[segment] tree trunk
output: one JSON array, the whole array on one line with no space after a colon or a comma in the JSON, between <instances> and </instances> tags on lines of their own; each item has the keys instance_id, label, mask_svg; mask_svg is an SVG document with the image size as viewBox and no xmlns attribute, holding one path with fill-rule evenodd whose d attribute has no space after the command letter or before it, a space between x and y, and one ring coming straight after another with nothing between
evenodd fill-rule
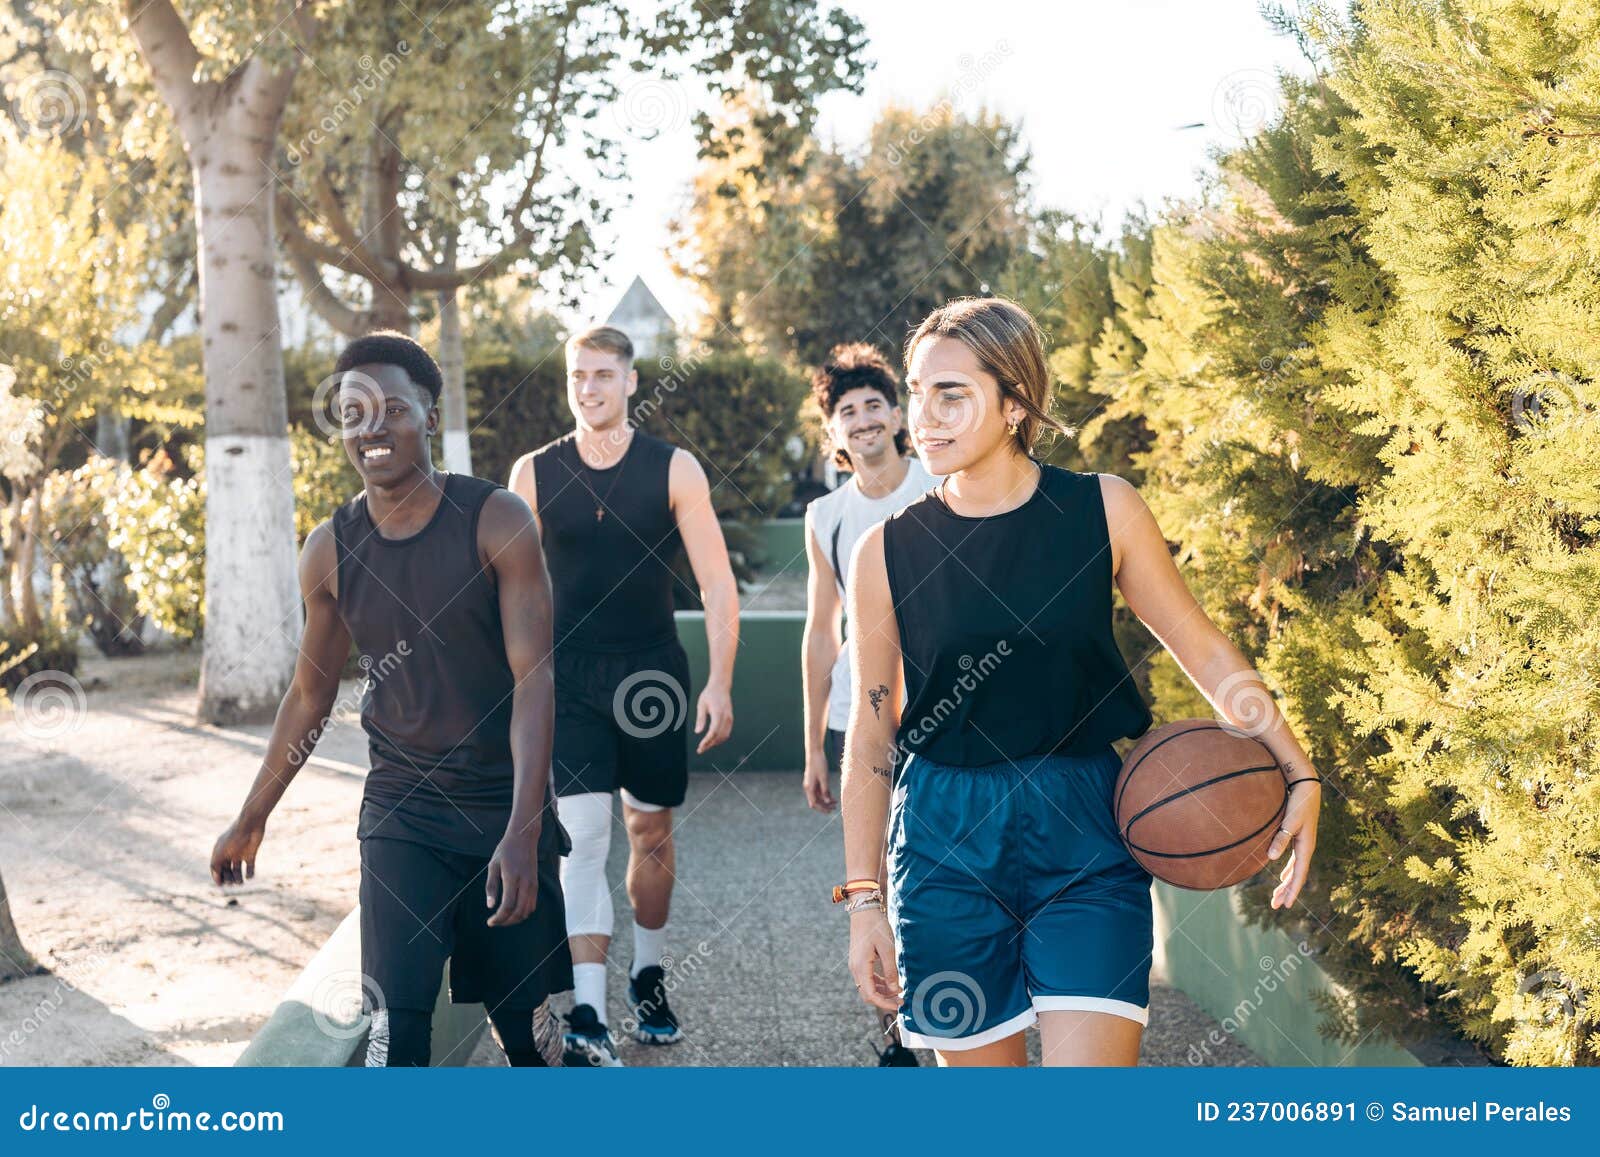
<instances>
[{"instance_id":1,"label":"tree trunk","mask_svg":"<svg viewBox=\"0 0 1600 1157\"><path fill-rule=\"evenodd\" d=\"M206 493L205 622L198 713L202 721L225 724L270 720L293 674L301 622L296 576L294 507L275 267L273 162L279 124L300 56L274 68L255 55L220 81L196 81L199 56L171 0L124 0L128 21L154 81L180 129L194 174L200 273L200 308L206 400ZM309 8L297 3L288 9L304 41L316 30Z\"/></svg>"},{"instance_id":2,"label":"tree trunk","mask_svg":"<svg viewBox=\"0 0 1600 1157\"><path fill-rule=\"evenodd\" d=\"M37 545L40 529L43 501L42 489L36 488L25 501L22 525L18 528L17 569L20 581L18 593L18 614L20 622L29 639L37 638L41 628L36 585Z\"/></svg>"},{"instance_id":3,"label":"tree trunk","mask_svg":"<svg viewBox=\"0 0 1600 1157\"><path fill-rule=\"evenodd\" d=\"M21 530L22 490L20 486L13 485L5 527L0 530L0 552L3 556L4 568L4 584L0 591L0 610L7 624L17 622L16 589L18 571L16 554L20 541Z\"/></svg>"},{"instance_id":4,"label":"tree trunk","mask_svg":"<svg viewBox=\"0 0 1600 1157\"><path fill-rule=\"evenodd\" d=\"M113 409L103 408L96 413L95 440L95 449L101 456L126 462L131 460L131 420Z\"/></svg>"},{"instance_id":5,"label":"tree trunk","mask_svg":"<svg viewBox=\"0 0 1600 1157\"><path fill-rule=\"evenodd\" d=\"M443 381L442 403L444 468L452 473L472 474L464 375L465 371L464 343L457 289L453 287L439 292L440 324L439 354ZM454 267L455 241L453 235L446 243L446 266Z\"/></svg>"},{"instance_id":6,"label":"tree trunk","mask_svg":"<svg viewBox=\"0 0 1600 1157\"><path fill-rule=\"evenodd\" d=\"M206 610L198 714L203 721L223 724L270 720L292 677L301 623L296 580L294 505L275 271L270 160L272 136L261 129L248 134L235 105L218 109L210 130L192 144L201 250L201 304L206 404Z\"/></svg>"},{"instance_id":7,"label":"tree trunk","mask_svg":"<svg viewBox=\"0 0 1600 1157\"><path fill-rule=\"evenodd\" d=\"M19 934L12 919L3 878L0 878L0 982L39 973L42 969L22 945Z\"/></svg>"}]
</instances>

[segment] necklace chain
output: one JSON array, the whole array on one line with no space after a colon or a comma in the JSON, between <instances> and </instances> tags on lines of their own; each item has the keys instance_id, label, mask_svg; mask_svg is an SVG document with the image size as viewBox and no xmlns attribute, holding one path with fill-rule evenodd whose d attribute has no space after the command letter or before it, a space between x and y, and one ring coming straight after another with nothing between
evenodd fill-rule
<instances>
[{"instance_id":1,"label":"necklace chain","mask_svg":"<svg viewBox=\"0 0 1600 1157\"><path fill-rule=\"evenodd\" d=\"M626 464L633 437L631 434L628 443L614 468L615 472L603 498L596 494L586 475L597 470L585 460L574 439L574 449L585 472L579 476L596 504L595 513L596 524L602 523L605 512L605 503L609 498L622 474Z\"/></svg>"}]
</instances>

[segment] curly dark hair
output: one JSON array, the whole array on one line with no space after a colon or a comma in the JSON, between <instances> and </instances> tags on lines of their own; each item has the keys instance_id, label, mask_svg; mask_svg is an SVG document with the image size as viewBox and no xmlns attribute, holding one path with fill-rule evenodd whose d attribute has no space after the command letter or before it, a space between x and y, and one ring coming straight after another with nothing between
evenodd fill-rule
<instances>
[{"instance_id":1,"label":"curly dark hair","mask_svg":"<svg viewBox=\"0 0 1600 1157\"><path fill-rule=\"evenodd\" d=\"M898 392L898 379L891 364L876 347L864 342L836 344L823 363L814 370L811 377L812 396L825 420L830 419L840 398L850 391L864 387L878 390L893 407L901 404ZM903 426L895 438L896 451L903 456L910 452L910 440ZM851 469L852 464L847 451L842 447L835 447L834 462L842 468Z\"/></svg>"},{"instance_id":2,"label":"curly dark hair","mask_svg":"<svg viewBox=\"0 0 1600 1157\"><path fill-rule=\"evenodd\" d=\"M437 404L442 388L442 375L439 365L423 346L407 335L394 330L378 330L355 339L346 346L338 358L334 372L339 375L361 365L388 364L404 369L412 381L426 392L432 404Z\"/></svg>"}]
</instances>

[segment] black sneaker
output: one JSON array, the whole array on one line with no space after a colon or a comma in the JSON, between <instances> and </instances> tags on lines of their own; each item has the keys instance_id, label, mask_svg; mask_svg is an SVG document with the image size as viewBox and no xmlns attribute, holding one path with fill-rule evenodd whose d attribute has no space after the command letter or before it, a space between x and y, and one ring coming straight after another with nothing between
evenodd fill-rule
<instances>
[{"instance_id":1,"label":"black sneaker","mask_svg":"<svg viewBox=\"0 0 1600 1157\"><path fill-rule=\"evenodd\" d=\"M630 979L629 998L634 1010L634 1020L630 1028L635 1039L644 1044L667 1045L681 1041L682 1035L677 1020L667 1004L664 970L658 966L648 966Z\"/></svg>"},{"instance_id":2,"label":"black sneaker","mask_svg":"<svg viewBox=\"0 0 1600 1157\"><path fill-rule=\"evenodd\" d=\"M878 1055L878 1067L920 1067L920 1063L914 1052L901 1043L896 1018L892 1014L882 1017L883 1030L888 1043L881 1051L873 1046Z\"/></svg>"},{"instance_id":3,"label":"black sneaker","mask_svg":"<svg viewBox=\"0 0 1600 1157\"><path fill-rule=\"evenodd\" d=\"M565 1017L568 1027L563 1040L563 1065L567 1067L623 1067L607 1026L600 1022L593 1006L580 1003Z\"/></svg>"}]
</instances>

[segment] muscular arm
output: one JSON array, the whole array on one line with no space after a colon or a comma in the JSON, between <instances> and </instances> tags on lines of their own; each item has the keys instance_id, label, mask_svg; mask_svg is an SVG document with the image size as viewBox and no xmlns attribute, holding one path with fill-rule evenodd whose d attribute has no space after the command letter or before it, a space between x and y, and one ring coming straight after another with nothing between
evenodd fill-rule
<instances>
[{"instance_id":1,"label":"muscular arm","mask_svg":"<svg viewBox=\"0 0 1600 1157\"><path fill-rule=\"evenodd\" d=\"M536 528L542 536L542 523L539 518L535 471L532 454L526 454L515 462L511 470L507 484L508 489L523 499L533 513Z\"/></svg>"},{"instance_id":2,"label":"muscular arm","mask_svg":"<svg viewBox=\"0 0 1600 1157\"><path fill-rule=\"evenodd\" d=\"M549 781L553 733L552 612L551 591L535 519L526 502L508 491L496 491L486 500L478 523L478 545L496 580L506 657L515 681L510 724L510 740L514 769L513 804L505 835L490 866L490 903L499 902L489 924L514 924L532 914L537 898L537 845Z\"/></svg>"},{"instance_id":3,"label":"muscular arm","mask_svg":"<svg viewBox=\"0 0 1600 1157\"><path fill-rule=\"evenodd\" d=\"M835 573L817 538L811 512L808 507L804 529L808 559L807 611L802 647L804 753L805 763L803 786L809 805L817 810L831 811L836 805L829 788L825 745L833 666L842 647L842 603Z\"/></svg>"},{"instance_id":4,"label":"muscular arm","mask_svg":"<svg viewBox=\"0 0 1600 1157\"><path fill-rule=\"evenodd\" d=\"M702 753L725 740L732 731L731 684L738 643L739 617L738 592L722 531L714 510L705 473L697 459L682 449L675 451L669 467L669 492L676 523L700 591L705 611L709 664L707 683L697 710L696 732L706 731L696 751Z\"/></svg>"},{"instance_id":5,"label":"muscular arm","mask_svg":"<svg viewBox=\"0 0 1600 1157\"><path fill-rule=\"evenodd\" d=\"M331 525L322 523L309 535L300 557L299 576L305 619L293 680L278 709L263 761L236 820L215 843L211 861L211 876L217 884L237 884L254 875L255 857L268 819L290 783L312 753L326 725L337 696L340 673L349 654L351 640L337 609L337 550Z\"/></svg>"},{"instance_id":6,"label":"muscular arm","mask_svg":"<svg viewBox=\"0 0 1600 1157\"><path fill-rule=\"evenodd\" d=\"M1292 904L1303 883L1314 844L1316 811L1321 801L1314 765L1277 707L1271 693L1236 646L1211 621L1184 582L1154 516L1135 488L1119 476L1099 475L1110 538L1114 579L1130 608L1151 631L1224 720L1262 742L1284 770L1293 787L1284 829L1295 835L1295 852L1272 899L1275 907ZM1282 832L1275 839L1268 853L1275 859L1290 842Z\"/></svg>"}]
</instances>

